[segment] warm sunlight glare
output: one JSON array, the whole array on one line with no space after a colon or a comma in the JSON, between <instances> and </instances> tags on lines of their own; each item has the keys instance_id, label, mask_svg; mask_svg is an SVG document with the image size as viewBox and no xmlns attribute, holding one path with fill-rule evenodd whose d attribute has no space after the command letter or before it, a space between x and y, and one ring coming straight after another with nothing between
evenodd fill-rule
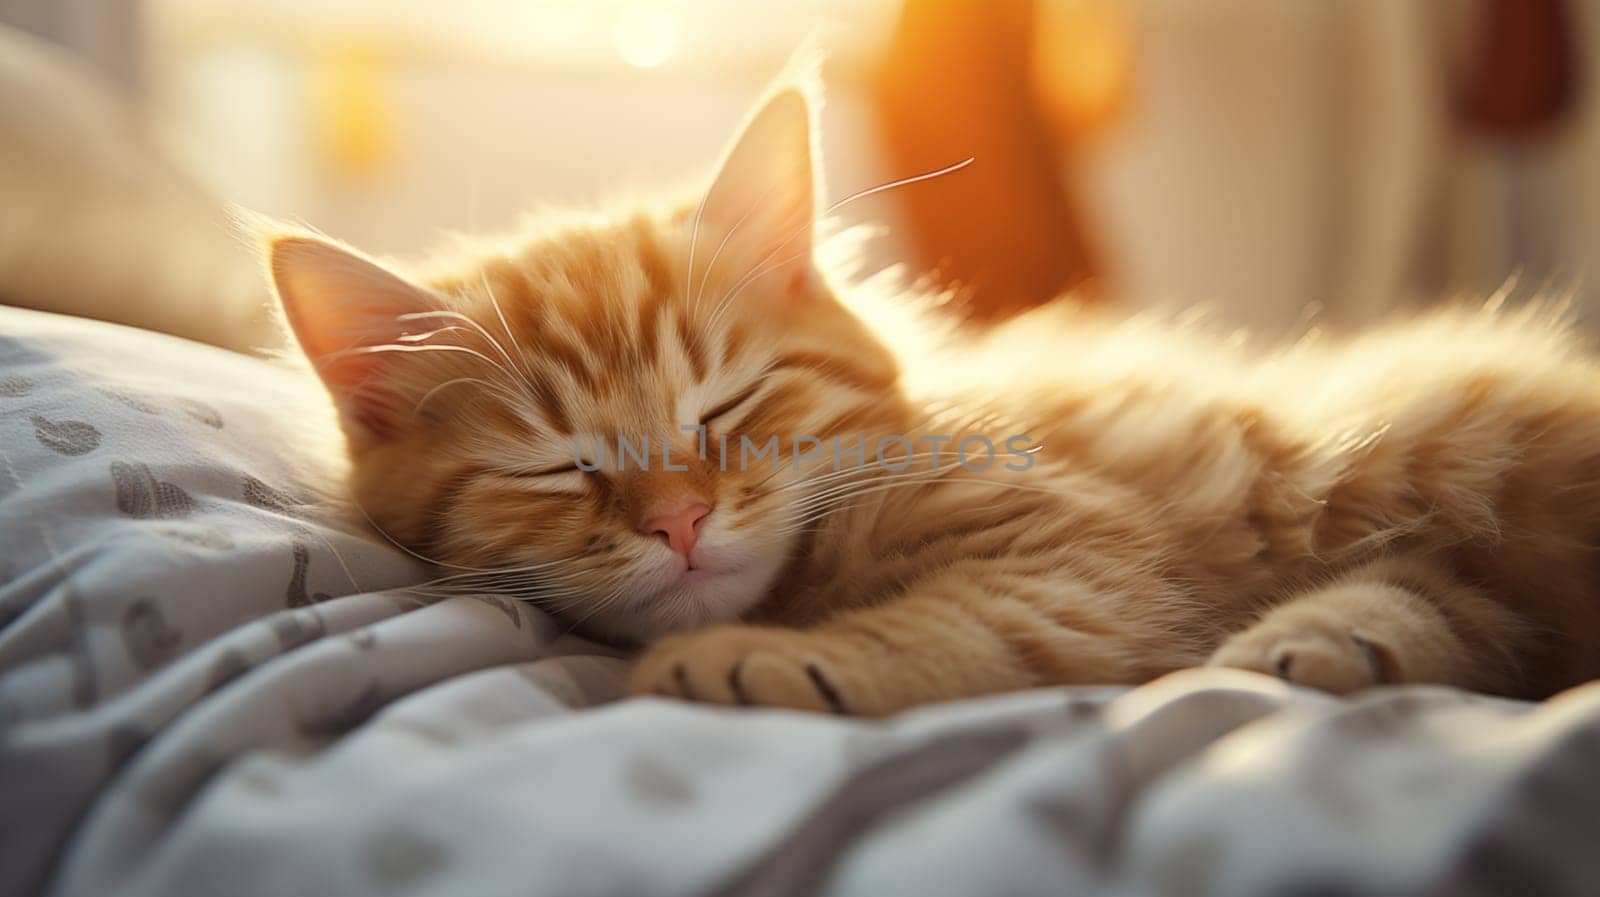
<instances>
[{"instance_id":1,"label":"warm sunlight glare","mask_svg":"<svg viewBox=\"0 0 1600 897\"><path fill-rule=\"evenodd\" d=\"M1050 111L1070 134L1085 135L1101 132L1114 122L1127 103L1134 66L1134 20L1126 4L1115 0L1064 0L1041 6L1034 62L1040 90Z\"/></svg>"},{"instance_id":2,"label":"warm sunlight glare","mask_svg":"<svg viewBox=\"0 0 1600 897\"><path fill-rule=\"evenodd\" d=\"M583 38L586 24L584 10L574 6L550 4L551 5L529 6L524 14L527 25L526 35L530 44L542 50L550 49L558 51L577 45Z\"/></svg>"},{"instance_id":3,"label":"warm sunlight glare","mask_svg":"<svg viewBox=\"0 0 1600 897\"><path fill-rule=\"evenodd\" d=\"M667 61L673 53L676 41L675 24L672 17L665 9L649 4L636 3L627 5L620 11L613 30L613 36L617 52L624 61L639 68L653 68Z\"/></svg>"}]
</instances>

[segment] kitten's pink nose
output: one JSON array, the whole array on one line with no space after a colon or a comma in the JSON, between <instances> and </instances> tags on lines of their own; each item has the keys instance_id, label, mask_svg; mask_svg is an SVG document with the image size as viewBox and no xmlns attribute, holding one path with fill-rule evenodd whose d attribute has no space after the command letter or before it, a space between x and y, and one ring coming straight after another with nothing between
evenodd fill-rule
<instances>
[{"instance_id":1,"label":"kitten's pink nose","mask_svg":"<svg viewBox=\"0 0 1600 897\"><path fill-rule=\"evenodd\" d=\"M639 531L647 536L657 534L664 536L670 548L687 560L697 541L699 525L711 510L704 502L688 500L673 504L648 517L639 527Z\"/></svg>"}]
</instances>

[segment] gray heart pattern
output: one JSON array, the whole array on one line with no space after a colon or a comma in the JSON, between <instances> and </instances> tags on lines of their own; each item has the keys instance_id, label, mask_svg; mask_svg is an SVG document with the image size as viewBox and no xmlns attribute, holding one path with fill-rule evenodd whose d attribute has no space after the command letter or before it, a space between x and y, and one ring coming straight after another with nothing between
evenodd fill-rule
<instances>
[{"instance_id":1,"label":"gray heart pattern","mask_svg":"<svg viewBox=\"0 0 1600 897\"><path fill-rule=\"evenodd\" d=\"M136 518L168 518L188 515L194 508L194 502L188 493L174 484L158 480L147 465L140 463L113 462L109 468L115 486L117 507L123 513Z\"/></svg>"},{"instance_id":2,"label":"gray heart pattern","mask_svg":"<svg viewBox=\"0 0 1600 897\"><path fill-rule=\"evenodd\" d=\"M89 637L84 598L70 583L65 587L62 599L71 634L69 642L65 649L68 655L72 676L71 689L74 705L80 709L93 706L98 699L100 690L94 665L90 661Z\"/></svg>"},{"instance_id":3,"label":"gray heart pattern","mask_svg":"<svg viewBox=\"0 0 1600 897\"><path fill-rule=\"evenodd\" d=\"M245 501L255 507L278 513L291 513L300 503L287 493L270 485L255 477L248 474L244 476L242 493Z\"/></svg>"},{"instance_id":4,"label":"gray heart pattern","mask_svg":"<svg viewBox=\"0 0 1600 897\"><path fill-rule=\"evenodd\" d=\"M520 613L516 601L500 596L479 594L466 596L496 608L506 615L512 624L519 630L523 628L523 619Z\"/></svg>"},{"instance_id":5,"label":"gray heart pattern","mask_svg":"<svg viewBox=\"0 0 1600 897\"><path fill-rule=\"evenodd\" d=\"M252 767L248 767L232 775L232 782L238 786L262 796L277 796L283 793L282 785L268 771Z\"/></svg>"},{"instance_id":6,"label":"gray heart pattern","mask_svg":"<svg viewBox=\"0 0 1600 897\"><path fill-rule=\"evenodd\" d=\"M405 888L443 868L449 858L442 844L420 833L397 825L374 832L362 853L372 880L387 892Z\"/></svg>"},{"instance_id":7,"label":"gray heart pattern","mask_svg":"<svg viewBox=\"0 0 1600 897\"><path fill-rule=\"evenodd\" d=\"M101 444L101 432L86 422L74 420L53 421L35 414L31 419L37 440L46 447L62 455L79 456L92 451Z\"/></svg>"},{"instance_id":8,"label":"gray heart pattern","mask_svg":"<svg viewBox=\"0 0 1600 897\"><path fill-rule=\"evenodd\" d=\"M303 610L281 615L273 619L270 625L283 651L290 651L317 640L326 633L326 625L314 610Z\"/></svg>"},{"instance_id":9,"label":"gray heart pattern","mask_svg":"<svg viewBox=\"0 0 1600 897\"><path fill-rule=\"evenodd\" d=\"M380 594L401 614L437 603L445 599L445 595L440 592L430 592L424 593L408 590L399 590L395 591L386 591Z\"/></svg>"},{"instance_id":10,"label":"gray heart pattern","mask_svg":"<svg viewBox=\"0 0 1600 897\"><path fill-rule=\"evenodd\" d=\"M181 640L181 631L169 624L157 603L149 598L140 598L133 601L124 612L120 624L120 630L124 646L128 654L141 669L150 670L162 664L171 657Z\"/></svg>"},{"instance_id":11,"label":"gray heart pattern","mask_svg":"<svg viewBox=\"0 0 1600 897\"><path fill-rule=\"evenodd\" d=\"M149 397L120 387L107 387L98 387L100 393L128 407L148 415L162 415L162 407ZM216 408L204 402L189 398L177 397L170 400L189 417L213 429L222 429L224 425L223 418Z\"/></svg>"},{"instance_id":12,"label":"gray heart pattern","mask_svg":"<svg viewBox=\"0 0 1600 897\"><path fill-rule=\"evenodd\" d=\"M186 545L214 551L222 551L232 549L236 545L226 531L219 527L183 527L173 526L156 529L157 534L172 541Z\"/></svg>"},{"instance_id":13,"label":"gray heart pattern","mask_svg":"<svg viewBox=\"0 0 1600 897\"><path fill-rule=\"evenodd\" d=\"M307 573L309 565L309 549L304 543L296 542L293 546L293 568L290 581L286 589L287 607L298 608L328 600L333 596L319 592L308 596L307 589Z\"/></svg>"},{"instance_id":14,"label":"gray heart pattern","mask_svg":"<svg viewBox=\"0 0 1600 897\"><path fill-rule=\"evenodd\" d=\"M302 734L319 739L336 737L352 730L363 723L387 703L378 684L372 682L350 702L316 718L301 721L298 727Z\"/></svg>"},{"instance_id":15,"label":"gray heart pattern","mask_svg":"<svg viewBox=\"0 0 1600 897\"><path fill-rule=\"evenodd\" d=\"M694 792L689 782L676 772L648 758L636 758L625 773L625 782L631 792L643 803L666 808L678 808L693 802Z\"/></svg>"},{"instance_id":16,"label":"gray heart pattern","mask_svg":"<svg viewBox=\"0 0 1600 897\"><path fill-rule=\"evenodd\" d=\"M224 425L221 415L215 408L203 402L187 398L178 398L174 400L189 417L213 429L222 429Z\"/></svg>"},{"instance_id":17,"label":"gray heart pattern","mask_svg":"<svg viewBox=\"0 0 1600 897\"><path fill-rule=\"evenodd\" d=\"M250 662L242 653L234 649L229 649L217 657L210 668L207 679L206 693L210 694L222 688L250 669Z\"/></svg>"},{"instance_id":18,"label":"gray heart pattern","mask_svg":"<svg viewBox=\"0 0 1600 897\"><path fill-rule=\"evenodd\" d=\"M97 390L102 394L128 407L146 414L157 415L161 413L160 408L143 397L124 389L116 387L102 387Z\"/></svg>"}]
</instances>

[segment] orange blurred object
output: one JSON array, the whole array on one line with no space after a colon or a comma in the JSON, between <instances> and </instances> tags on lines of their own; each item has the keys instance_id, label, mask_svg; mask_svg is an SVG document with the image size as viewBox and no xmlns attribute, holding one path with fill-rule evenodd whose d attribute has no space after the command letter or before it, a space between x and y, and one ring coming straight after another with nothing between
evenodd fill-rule
<instances>
[{"instance_id":1,"label":"orange blurred object","mask_svg":"<svg viewBox=\"0 0 1600 897\"><path fill-rule=\"evenodd\" d=\"M392 161L396 150L396 110L385 52L373 42L346 39L331 42L319 50L308 80L319 160L335 178L350 181L370 180L384 172Z\"/></svg>"},{"instance_id":2,"label":"orange blurred object","mask_svg":"<svg viewBox=\"0 0 1600 897\"><path fill-rule=\"evenodd\" d=\"M971 155L976 162L960 172L901 192L912 245L922 265L955 291L957 312L974 319L1000 319L1073 290L1088 299L1100 268L1078 194L1070 180L1070 146L1062 144L1042 107L1034 70L1037 6L1023 0L983 3L946 0L908 0L875 84L884 139L892 171L911 173L936 169ZM1077 108L1108 108L1106 99ZM1086 99L1097 91L1086 90L1073 95ZM1109 59L1090 66L1098 71L1109 64Z\"/></svg>"},{"instance_id":3,"label":"orange blurred object","mask_svg":"<svg viewBox=\"0 0 1600 897\"><path fill-rule=\"evenodd\" d=\"M1134 19L1127 0L1053 0L1040 6L1034 57L1034 70L1042 107L1068 139L1085 140L1112 129L1125 112L1130 96L1135 60Z\"/></svg>"}]
</instances>

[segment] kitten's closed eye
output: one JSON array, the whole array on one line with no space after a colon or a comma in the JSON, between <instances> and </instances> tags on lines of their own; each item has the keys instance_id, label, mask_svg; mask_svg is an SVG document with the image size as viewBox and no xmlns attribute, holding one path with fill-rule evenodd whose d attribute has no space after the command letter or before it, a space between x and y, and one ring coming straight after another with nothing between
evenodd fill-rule
<instances>
[{"instance_id":1,"label":"kitten's closed eye","mask_svg":"<svg viewBox=\"0 0 1600 897\"><path fill-rule=\"evenodd\" d=\"M765 380L758 380L732 397L712 408L703 414L700 420L701 426L709 426L717 419L726 415L735 410L752 398L765 384Z\"/></svg>"},{"instance_id":2,"label":"kitten's closed eye","mask_svg":"<svg viewBox=\"0 0 1600 897\"><path fill-rule=\"evenodd\" d=\"M575 463L562 466L535 470L519 470L505 474L515 479L533 479L557 476L563 474L585 472Z\"/></svg>"}]
</instances>

